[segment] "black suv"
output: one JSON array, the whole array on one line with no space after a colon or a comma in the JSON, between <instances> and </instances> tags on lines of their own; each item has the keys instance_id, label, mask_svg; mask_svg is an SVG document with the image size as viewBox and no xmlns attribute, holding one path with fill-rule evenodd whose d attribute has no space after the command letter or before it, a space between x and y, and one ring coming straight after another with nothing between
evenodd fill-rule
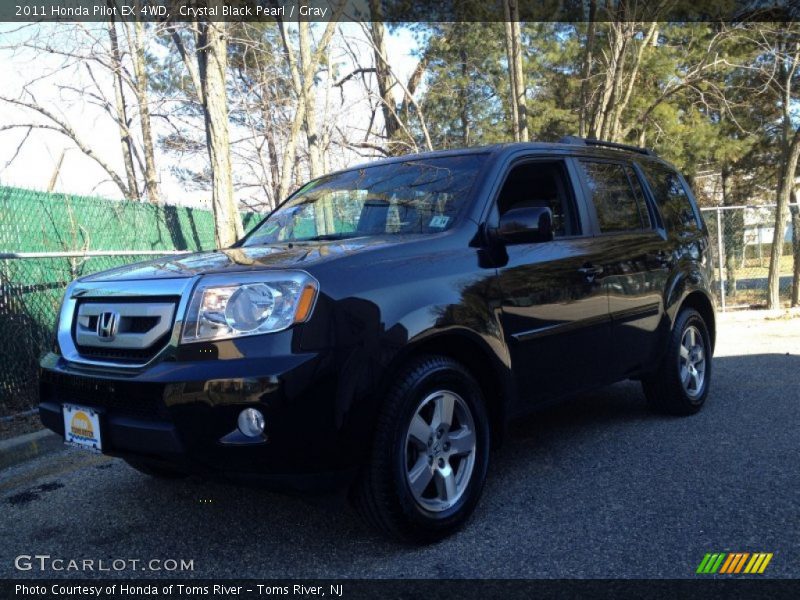
<instances>
[{"instance_id":1,"label":"black suv","mask_svg":"<svg viewBox=\"0 0 800 600\"><path fill-rule=\"evenodd\" d=\"M192 473L262 481L278 488L306 489L349 484L355 506L370 523L399 538L432 541L461 526L476 506L488 471L490 446L497 445L510 418L576 393L624 379L639 379L653 408L675 414L695 414L708 396L715 331L707 231L685 179L671 166L644 149L568 137L559 144L510 144L392 158L328 175L303 186L234 247L132 265L80 278L68 287L60 313L55 348L42 359L40 415L44 424L71 443L121 457L136 469L155 476L176 477Z\"/></svg>"}]
</instances>

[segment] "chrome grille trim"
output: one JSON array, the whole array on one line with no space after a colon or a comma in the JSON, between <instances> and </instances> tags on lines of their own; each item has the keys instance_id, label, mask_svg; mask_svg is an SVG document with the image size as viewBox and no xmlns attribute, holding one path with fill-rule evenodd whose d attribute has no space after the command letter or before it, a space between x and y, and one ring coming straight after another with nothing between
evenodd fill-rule
<instances>
[{"instance_id":1,"label":"chrome grille trim","mask_svg":"<svg viewBox=\"0 0 800 600\"><path fill-rule=\"evenodd\" d=\"M124 349L142 349L149 348L171 328L176 303L112 302L107 299L103 302L83 302L79 305L75 322L75 342L79 346L106 347ZM142 332L135 331L135 323L145 321L141 318L154 318L156 321L153 326ZM102 335L104 327L104 317L113 315L114 330Z\"/></svg>"},{"instance_id":2,"label":"chrome grille trim","mask_svg":"<svg viewBox=\"0 0 800 600\"><path fill-rule=\"evenodd\" d=\"M186 308L192 291L200 276L188 277L190 278L119 281L100 281L84 282L79 279L68 286L58 319L57 336L59 348L64 359L74 364L125 370L142 368L155 361L170 347L177 347L179 340ZM145 362L121 362L92 359L81 355L73 338L73 322L77 326L77 311L79 306L89 305L114 306L118 309L124 302L122 298L143 301L129 303L144 306L160 305L165 303L156 299L175 296L180 299L176 305L170 304L174 317L167 318L167 326L160 335L171 332L168 343ZM103 342L103 347L112 347L113 343ZM155 299L152 305L145 301L151 298ZM98 342L91 347L98 347L102 344ZM131 345L123 348L134 349ZM152 341L160 339L157 335Z\"/></svg>"}]
</instances>

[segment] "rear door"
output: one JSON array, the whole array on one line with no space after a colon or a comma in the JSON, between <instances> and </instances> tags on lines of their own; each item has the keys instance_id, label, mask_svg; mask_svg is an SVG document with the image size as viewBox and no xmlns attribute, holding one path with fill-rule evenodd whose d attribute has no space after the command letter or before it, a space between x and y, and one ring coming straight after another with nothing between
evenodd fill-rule
<instances>
[{"instance_id":1,"label":"rear door","mask_svg":"<svg viewBox=\"0 0 800 600\"><path fill-rule=\"evenodd\" d=\"M658 347L659 328L664 314L663 293L672 259L663 229L658 229L655 212L646 199L639 173L631 163L623 160L614 160L586 157L578 160L585 192L597 234L595 241L597 250L602 256L598 261L604 272L604 284L608 293L609 310L611 322L609 364L610 379L617 380L637 372L641 367L650 363Z\"/></svg>"},{"instance_id":2,"label":"rear door","mask_svg":"<svg viewBox=\"0 0 800 600\"><path fill-rule=\"evenodd\" d=\"M498 272L502 294L501 321L511 357L513 371L520 396L530 404L538 403L601 383L606 380L610 332L607 297L601 265L603 254L595 244L585 207L580 196L575 166L570 159L556 157L541 160L525 159L512 165L493 209L497 215L517 206L549 206L554 212L555 240L545 242L505 245Z\"/></svg>"}]
</instances>

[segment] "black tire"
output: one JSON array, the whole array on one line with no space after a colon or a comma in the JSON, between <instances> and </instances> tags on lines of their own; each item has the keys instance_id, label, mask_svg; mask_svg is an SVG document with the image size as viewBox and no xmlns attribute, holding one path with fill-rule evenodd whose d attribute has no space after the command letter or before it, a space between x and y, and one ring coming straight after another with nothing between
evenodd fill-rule
<instances>
[{"instance_id":1,"label":"black tire","mask_svg":"<svg viewBox=\"0 0 800 600\"><path fill-rule=\"evenodd\" d=\"M679 314L669 338L668 347L657 371L653 374L642 379L642 386L648 402L653 409L663 413L675 415L691 415L697 413L703 406L709 393L712 371L712 348L707 326L700 314L693 309L685 308ZM690 329L694 329L695 336L699 333L704 353L704 370L701 384L688 391L681 377L682 369L681 349L684 337ZM691 386L697 381L690 374Z\"/></svg>"},{"instance_id":2,"label":"black tire","mask_svg":"<svg viewBox=\"0 0 800 600\"><path fill-rule=\"evenodd\" d=\"M351 498L358 512L367 523L392 537L406 542L429 543L444 538L463 526L477 505L484 485L488 464L490 437L488 417L479 384L460 363L444 356L425 356L415 360L404 369L388 393L378 418L369 462L364 467L352 490ZM427 449L417 450L418 455L409 460L410 445L418 443L419 437L410 435L411 422L425 406L432 406L444 396L458 403L451 414L461 414L465 423L470 419L464 411L468 409L472 422L467 427L461 424L451 439L449 430L441 437L443 450L450 449L450 440L464 431L474 430L474 447L464 456L447 456L443 465L440 459L431 459L428 454L438 452L439 442L433 438L441 431L430 429L431 437ZM431 485L448 489L444 495L456 497L455 490L462 490L452 504L446 498L433 511L419 503L437 500L416 499L409 482L408 464L423 465L420 461L430 461ZM451 474L458 473L470 454L475 458L461 475L460 482L448 488L435 464L442 466ZM450 420L453 427L462 419L456 415Z\"/></svg>"},{"instance_id":3,"label":"black tire","mask_svg":"<svg viewBox=\"0 0 800 600\"><path fill-rule=\"evenodd\" d=\"M174 480L188 477L188 474L177 469L152 461L146 459L132 458L125 458L124 461L134 469L153 478Z\"/></svg>"}]
</instances>

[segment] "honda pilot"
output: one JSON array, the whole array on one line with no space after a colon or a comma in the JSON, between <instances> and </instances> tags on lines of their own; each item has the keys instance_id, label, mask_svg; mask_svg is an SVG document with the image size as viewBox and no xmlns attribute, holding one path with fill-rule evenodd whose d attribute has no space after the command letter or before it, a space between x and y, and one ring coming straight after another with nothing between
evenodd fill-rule
<instances>
[{"instance_id":1,"label":"honda pilot","mask_svg":"<svg viewBox=\"0 0 800 600\"><path fill-rule=\"evenodd\" d=\"M556 144L522 143L390 158L324 176L303 186L233 247L140 263L82 277L68 286L59 315L54 349L42 358L40 415L44 424L72 444L121 458L137 470L156 477L210 476L259 482L278 489L310 490L349 486L351 499L366 521L394 537L415 541L435 541L463 525L478 503L490 465L490 449L500 443L510 419L599 386L627 379L640 380L647 400L656 410L685 416L699 411L709 394L715 334L708 233L684 176L648 150L589 139L568 138Z\"/></svg>"}]
</instances>

